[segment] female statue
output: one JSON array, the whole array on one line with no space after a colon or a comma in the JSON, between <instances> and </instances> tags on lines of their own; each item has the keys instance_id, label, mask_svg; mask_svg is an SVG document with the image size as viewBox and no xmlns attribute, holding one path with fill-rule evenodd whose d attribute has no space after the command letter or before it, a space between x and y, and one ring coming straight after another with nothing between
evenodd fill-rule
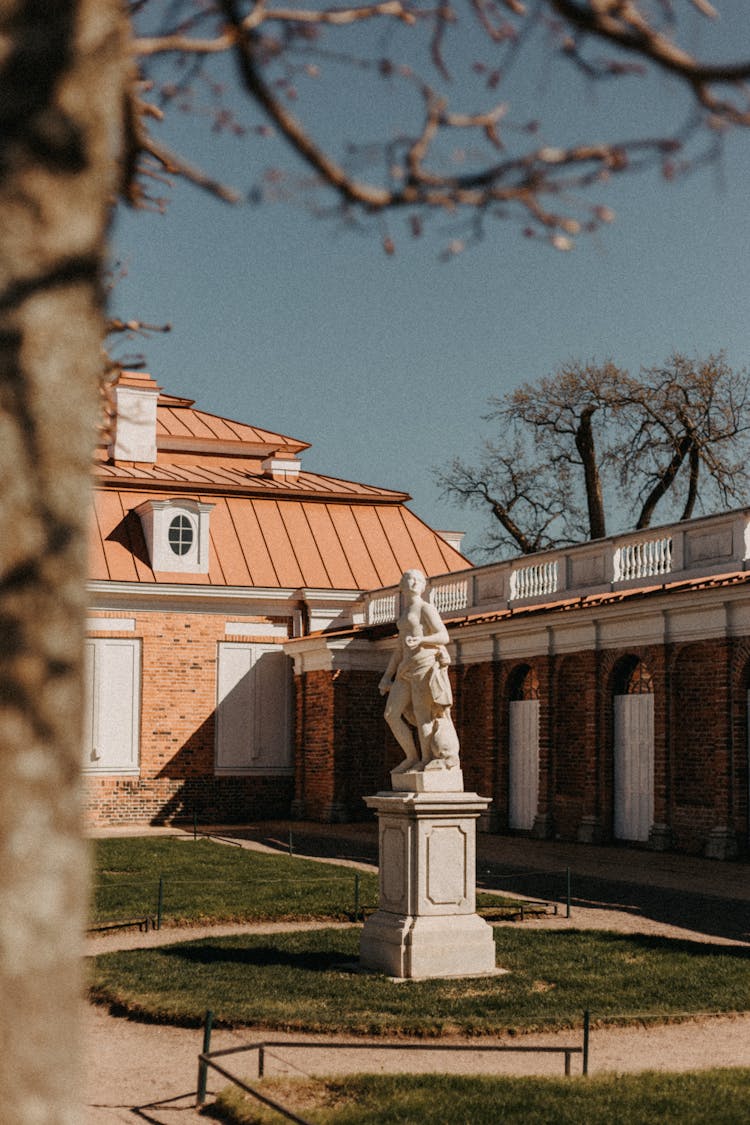
<instances>
[{"instance_id":1,"label":"female statue","mask_svg":"<svg viewBox=\"0 0 750 1125\"><path fill-rule=\"evenodd\" d=\"M450 712L453 700L447 669L450 661L446 646L449 641L448 633L436 609L422 598L426 583L425 576L416 568L403 573L400 585L405 605L397 624L399 636L397 647L379 684L380 693L389 695L385 710L386 721L404 752L405 760L392 772L399 773L415 770L453 769L459 766L459 743ZM411 726L417 727L418 751Z\"/></svg>"}]
</instances>

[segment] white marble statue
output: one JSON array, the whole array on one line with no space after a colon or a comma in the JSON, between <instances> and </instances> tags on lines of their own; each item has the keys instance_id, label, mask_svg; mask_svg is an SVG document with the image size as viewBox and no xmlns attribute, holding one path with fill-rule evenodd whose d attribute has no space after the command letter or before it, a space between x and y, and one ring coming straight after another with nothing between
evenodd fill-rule
<instances>
[{"instance_id":1,"label":"white marble statue","mask_svg":"<svg viewBox=\"0 0 750 1125\"><path fill-rule=\"evenodd\" d=\"M436 609L422 597L426 584L425 576L416 568L403 573L400 584L405 604L397 623L399 636L398 643L379 685L380 693L388 696L385 712L385 719L405 754L405 760L391 772L398 775L410 771L454 770L459 768L459 742L451 716L452 694L448 673L449 657L446 646L449 641L448 633ZM418 739L417 745L412 727L416 727Z\"/></svg>"}]
</instances>

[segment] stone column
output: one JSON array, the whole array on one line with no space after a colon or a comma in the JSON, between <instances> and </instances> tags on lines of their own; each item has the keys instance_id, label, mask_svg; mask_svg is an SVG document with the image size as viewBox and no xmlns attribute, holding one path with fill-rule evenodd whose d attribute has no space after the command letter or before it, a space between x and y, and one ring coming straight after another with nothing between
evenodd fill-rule
<instances>
[{"instance_id":1,"label":"stone column","mask_svg":"<svg viewBox=\"0 0 750 1125\"><path fill-rule=\"evenodd\" d=\"M399 978L434 978L495 973L495 948L492 927L477 915L475 891L475 835L477 818L485 812L491 800L462 790L463 780L460 769L446 771L393 773L394 789L364 799L368 806L376 811L379 821L380 889L378 910L366 921L361 939L360 960L363 967Z\"/></svg>"}]
</instances>

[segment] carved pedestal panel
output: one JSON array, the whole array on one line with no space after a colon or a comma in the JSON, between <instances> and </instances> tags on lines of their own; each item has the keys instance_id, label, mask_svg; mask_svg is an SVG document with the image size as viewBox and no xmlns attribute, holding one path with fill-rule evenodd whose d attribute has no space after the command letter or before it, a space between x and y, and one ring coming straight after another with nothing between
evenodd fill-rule
<instances>
[{"instance_id":1,"label":"carved pedestal panel","mask_svg":"<svg viewBox=\"0 0 750 1125\"><path fill-rule=\"evenodd\" d=\"M475 823L490 801L473 793L436 791L404 791L380 793L364 800L379 817L380 898L378 911L366 921L361 940L360 959L363 967L403 978L443 977L486 974L495 972L495 946L491 927L475 913Z\"/></svg>"}]
</instances>

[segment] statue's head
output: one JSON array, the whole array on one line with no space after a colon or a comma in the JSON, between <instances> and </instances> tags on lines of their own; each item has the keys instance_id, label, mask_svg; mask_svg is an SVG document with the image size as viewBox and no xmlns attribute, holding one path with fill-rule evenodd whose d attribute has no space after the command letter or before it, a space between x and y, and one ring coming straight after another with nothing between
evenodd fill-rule
<instances>
[{"instance_id":1,"label":"statue's head","mask_svg":"<svg viewBox=\"0 0 750 1125\"><path fill-rule=\"evenodd\" d=\"M400 589L404 592L413 591L420 594L423 592L426 586L426 578L422 571L413 567L403 573L400 583Z\"/></svg>"}]
</instances>

